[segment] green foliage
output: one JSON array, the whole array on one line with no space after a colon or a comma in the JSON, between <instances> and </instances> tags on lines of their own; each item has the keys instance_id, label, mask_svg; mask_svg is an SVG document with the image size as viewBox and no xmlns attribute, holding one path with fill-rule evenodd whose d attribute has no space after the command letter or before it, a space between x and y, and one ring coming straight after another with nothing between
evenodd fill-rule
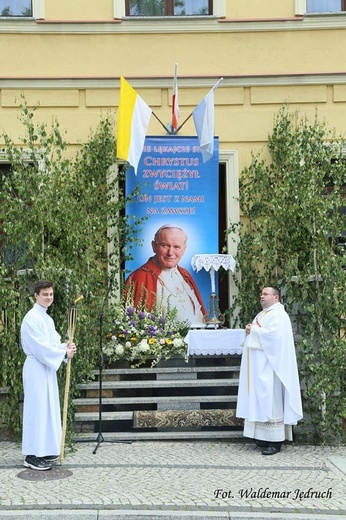
<instances>
[{"instance_id":1,"label":"green foliage","mask_svg":"<svg viewBox=\"0 0 346 520\"><path fill-rule=\"evenodd\" d=\"M0 267L0 298L2 309L0 328L0 386L10 386L9 397L0 411L17 438L21 430L19 407L22 396L21 374L24 357L20 347L19 333L22 319L33 304L33 283L39 279L52 279L55 283L55 300L49 311L63 340L67 339L67 315L73 301L81 294L85 298L79 303L75 340L79 353L73 358L70 397L77 394L77 384L91 378L91 371L99 361L99 310L104 308L107 288L111 287L109 296L113 296L120 292L122 263L125 259L126 246L130 247L132 225L139 227L140 221L129 225L124 215L125 200L121 188L124 183L124 173L115 171L115 149L114 126L110 118L102 119L97 129L72 160L67 157L67 144L57 121L50 130L43 124L33 124L37 107L30 110L23 98L20 105L20 120L25 131L18 148L8 134L2 135L5 143L3 150L11 166L11 174L2 176L0 188L0 228L3 258ZM64 391L65 365L59 371L60 391ZM70 405L69 425L73 409Z\"/></svg>"},{"instance_id":2,"label":"green foliage","mask_svg":"<svg viewBox=\"0 0 346 520\"><path fill-rule=\"evenodd\" d=\"M7 6L3 8L0 14L0 16L12 16L12 11L10 6Z\"/></svg>"},{"instance_id":3,"label":"green foliage","mask_svg":"<svg viewBox=\"0 0 346 520\"><path fill-rule=\"evenodd\" d=\"M318 120L317 114L312 122L295 114L290 114L286 108L282 108L277 115L268 144L271 161L266 161L258 156L254 157L250 166L243 171L240 183L240 205L244 220L240 228L240 241L236 257L242 280L234 279L240 291L231 312L238 312L238 323L243 326L258 312L259 293L262 287L271 284L279 286L282 291L284 304L294 318L296 329L298 363L303 391L305 416L313 427L315 442L321 442L342 437L342 423L346 416L345 341L346 303L345 279L346 251L339 246L338 239L346 229L345 212L341 211L345 203L346 168L345 143ZM229 231L233 233L238 230L238 225L231 225Z\"/></svg>"}]
</instances>

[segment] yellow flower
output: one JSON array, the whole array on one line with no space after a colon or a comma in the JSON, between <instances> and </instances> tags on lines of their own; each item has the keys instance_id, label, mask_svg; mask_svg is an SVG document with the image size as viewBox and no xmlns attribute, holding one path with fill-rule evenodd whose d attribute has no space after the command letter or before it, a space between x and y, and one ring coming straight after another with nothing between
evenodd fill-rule
<instances>
[{"instance_id":1,"label":"yellow flower","mask_svg":"<svg viewBox=\"0 0 346 520\"><path fill-rule=\"evenodd\" d=\"M168 345L172 344L172 341L168 338L167 337L166 342Z\"/></svg>"},{"instance_id":2,"label":"yellow flower","mask_svg":"<svg viewBox=\"0 0 346 520\"><path fill-rule=\"evenodd\" d=\"M154 344L155 343L155 339L154 338L150 338L148 342L150 344Z\"/></svg>"}]
</instances>

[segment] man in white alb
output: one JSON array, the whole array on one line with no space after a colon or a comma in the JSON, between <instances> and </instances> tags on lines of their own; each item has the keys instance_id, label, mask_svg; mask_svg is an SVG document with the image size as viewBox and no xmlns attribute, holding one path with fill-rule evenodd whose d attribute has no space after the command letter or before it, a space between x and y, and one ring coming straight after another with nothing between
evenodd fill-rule
<instances>
[{"instance_id":1,"label":"man in white alb","mask_svg":"<svg viewBox=\"0 0 346 520\"><path fill-rule=\"evenodd\" d=\"M147 262L132 273L126 281L126 288L133 288L134 305L143 307L150 311L155 306L165 311L168 307L177 309L176 320L181 321L189 320L191 327L206 326L203 318L207 313L199 291L189 271L177 265L185 252L187 244L187 236L181 228L169 225L164 225L157 231L152 242L152 249L155 254Z\"/></svg>"},{"instance_id":2,"label":"man in white alb","mask_svg":"<svg viewBox=\"0 0 346 520\"><path fill-rule=\"evenodd\" d=\"M246 338L244 344L241 365L236 416L245 419L243 436L255 439L257 445L263 447L262 455L274 455L280 451L282 443L285 439L292 440L292 427L303 417L300 388L292 328L290 319L279 299L281 295L276 287L269 286L263 288L260 299L263 310L257 315L252 323L245 326Z\"/></svg>"},{"instance_id":3,"label":"man in white alb","mask_svg":"<svg viewBox=\"0 0 346 520\"><path fill-rule=\"evenodd\" d=\"M53 461L57 459L60 453L61 435L61 421L58 385L56 372L64 359L72 358L76 351L76 345L72 343L61 343L61 336L56 332L53 319L47 314L48 307L53 303L54 293L54 286L52 282L46 281L39 281L34 288L34 295L36 302L31 310L25 315L21 327L21 342L26 358L23 368L24 401L23 414L22 445L22 452L25 457L24 466L39 471L49 470Z\"/></svg>"}]
</instances>

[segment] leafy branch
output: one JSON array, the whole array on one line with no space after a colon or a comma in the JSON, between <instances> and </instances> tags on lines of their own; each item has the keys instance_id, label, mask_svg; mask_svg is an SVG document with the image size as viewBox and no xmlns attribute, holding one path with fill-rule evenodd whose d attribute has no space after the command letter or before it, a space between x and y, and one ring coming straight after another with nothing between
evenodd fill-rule
<instances>
[{"instance_id":1,"label":"leafy branch","mask_svg":"<svg viewBox=\"0 0 346 520\"><path fill-rule=\"evenodd\" d=\"M227 230L232 234L239 229L240 235L237 258L241 280L234 278L240 292L229 312L237 316L238 324L243 326L256 314L258 307L258 296L263 286L273 284L281 288L284 302L294 321L296 332L296 345L304 402L305 421L313 430L314 439L318 442L345 438L346 380L345 336L346 304L345 279L346 256L344 247L346 223L345 213L346 161L344 140L319 121L316 113L312 122L296 113L290 113L284 106L276 116L273 131L268 140L268 149L264 157L254 156L249 167L243 170L240 182L240 205L242 213L242 222L240 229L235 223Z\"/></svg>"},{"instance_id":2,"label":"leafy branch","mask_svg":"<svg viewBox=\"0 0 346 520\"><path fill-rule=\"evenodd\" d=\"M43 278L55 281L55 300L50 312L55 321L57 329L65 340L68 308L76 297L83 295L84 299L79 309L75 339L78 346L78 356L74 357L70 396L77 395L77 384L90 378L99 356L98 339L98 316L111 280L113 298L120 293L122 267L135 236L135 230L125 217L126 198L123 194L124 172L116 169L116 145L114 135L114 124L110 116L101 120L97 129L72 157L58 122L54 122L50 129L45 124L35 123L38 107L30 109L23 97L20 102L20 121L24 132L18 147L7 133L2 136L4 144L2 151L10 165L10 170L1 175L0 194L0 228L2 251L0 294L2 310L0 328L0 386L10 386L9 398L2 403L0 413L18 438L21 430L20 404L22 397L21 371L24 359L20 346L19 333L21 320L33 304L32 291L34 281ZM60 389L64 386L65 371L63 366L59 371ZM142 221L136 221L135 226L140 226ZM73 411L70 406L70 420Z\"/></svg>"}]
</instances>

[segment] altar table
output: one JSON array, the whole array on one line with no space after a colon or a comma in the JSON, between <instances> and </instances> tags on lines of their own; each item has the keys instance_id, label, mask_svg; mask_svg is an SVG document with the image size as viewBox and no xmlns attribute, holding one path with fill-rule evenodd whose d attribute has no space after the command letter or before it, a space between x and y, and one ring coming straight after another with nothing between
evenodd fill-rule
<instances>
[{"instance_id":1,"label":"altar table","mask_svg":"<svg viewBox=\"0 0 346 520\"><path fill-rule=\"evenodd\" d=\"M187 355L227 355L242 354L242 346L245 336L245 329L191 329L184 339L188 346Z\"/></svg>"}]
</instances>

